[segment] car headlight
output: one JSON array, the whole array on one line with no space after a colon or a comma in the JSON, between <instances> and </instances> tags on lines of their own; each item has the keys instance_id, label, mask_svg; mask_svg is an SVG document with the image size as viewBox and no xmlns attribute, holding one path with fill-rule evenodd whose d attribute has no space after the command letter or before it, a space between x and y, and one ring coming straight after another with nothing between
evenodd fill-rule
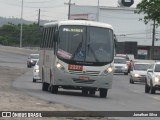
<instances>
[{"instance_id":1,"label":"car headlight","mask_svg":"<svg viewBox=\"0 0 160 120\"><path fill-rule=\"evenodd\" d=\"M35 61L31 60L31 64L32 63Z\"/></svg>"},{"instance_id":2,"label":"car headlight","mask_svg":"<svg viewBox=\"0 0 160 120\"><path fill-rule=\"evenodd\" d=\"M123 68L127 69L129 67L126 66Z\"/></svg>"},{"instance_id":3,"label":"car headlight","mask_svg":"<svg viewBox=\"0 0 160 120\"><path fill-rule=\"evenodd\" d=\"M103 71L102 75L106 75L112 72L113 70L113 68L111 66L109 67L105 70Z\"/></svg>"},{"instance_id":4,"label":"car headlight","mask_svg":"<svg viewBox=\"0 0 160 120\"><path fill-rule=\"evenodd\" d=\"M139 77L141 75L138 74L134 74L134 77Z\"/></svg>"},{"instance_id":5,"label":"car headlight","mask_svg":"<svg viewBox=\"0 0 160 120\"><path fill-rule=\"evenodd\" d=\"M39 69L35 69L34 71L38 73L39 71Z\"/></svg>"},{"instance_id":6,"label":"car headlight","mask_svg":"<svg viewBox=\"0 0 160 120\"><path fill-rule=\"evenodd\" d=\"M159 82L160 78L159 80L159 77L155 76L157 77L154 78L155 82Z\"/></svg>"},{"instance_id":7,"label":"car headlight","mask_svg":"<svg viewBox=\"0 0 160 120\"><path fill-rule=\"evenodd\" d=\"M63 71L64 72L65 72L65 68L59 63L57 63L56 66L58 69Z\"/></svg>"}]
</instances>

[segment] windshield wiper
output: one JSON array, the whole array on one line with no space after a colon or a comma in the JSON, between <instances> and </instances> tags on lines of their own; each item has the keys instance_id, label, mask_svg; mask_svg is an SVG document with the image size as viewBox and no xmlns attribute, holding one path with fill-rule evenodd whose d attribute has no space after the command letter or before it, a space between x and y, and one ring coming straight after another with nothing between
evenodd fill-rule
<instances>
[{"instance_id":1,"label":"windshield wiper","mask_svg":"<svg viewBox=\"0 0 160 120\"><path fill-rule=\"evenodd\" d=\"M72 59L74 59L76 55L80 50L82 47L82 42L80 42L78 46L73 55Z\"/></svg>"},{"instance_id":2,"label":"windshield wiper","mask_svg":"<svg viewBox=\"0 0 160 120\"><path fill-rule=\"evenodd\" d=\"M74 61L74 59L76 55L76 54L80 53L79 52L82 48L83 38L83 34L82 36L82 40L79 44L74 53L72 58Z\"/></svg>"},{"instance_id":3,"label":"windshield wiper","mask_svg":"<svg viewBox=\"0 0 160 120\"><path fill-rule=\"evenodd\" d=\"M89 47L96 61L96 62L100 62L99 61L96 55L95 54L95 53L90 45L90 34L89 36L89 40L88 49L89 51Z\"/></svg>"}]
</instances>

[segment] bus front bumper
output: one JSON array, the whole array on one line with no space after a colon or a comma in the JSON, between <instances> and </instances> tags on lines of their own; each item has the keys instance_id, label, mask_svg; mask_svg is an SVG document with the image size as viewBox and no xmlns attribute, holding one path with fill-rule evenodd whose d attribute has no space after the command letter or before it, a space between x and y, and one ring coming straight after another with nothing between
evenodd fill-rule
<instances>
[{"instance_id":1,"label":"bus front bumper","mask_svg":"<svg viewBox=\"0 0 160 120\"><path fill-rule=\"evenodd\" d=\"M94 76L80 75L65 73L60 72L62 71L58 71L55 73L55 77L53 77L57 79L54 79L52 84L57 85L63 87L68 87L66 86L81 88L85 87L89 88L87 87L94 88L102 88L111 89L112 85L113 75L113 73L111 73L105 76Z\"/></svg>"}]
</instances>

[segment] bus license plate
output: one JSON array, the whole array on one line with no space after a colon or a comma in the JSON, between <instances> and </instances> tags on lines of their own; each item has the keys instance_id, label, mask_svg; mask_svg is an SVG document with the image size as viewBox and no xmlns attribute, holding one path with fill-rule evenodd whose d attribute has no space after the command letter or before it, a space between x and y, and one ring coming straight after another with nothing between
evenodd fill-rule
<instances>
[{"instance_id":1,"label":"bus license plate","mask_svg":"<svg viewBox=\"0 0 160 120\"><path fill-rule=\"evenodd\" d=\"M82 80L89 80L89 77L83 76L79 76L79 79Z\"/></svg>"},{"instance_id":2,"label":"bus license plate","mask_svg":"<svg viewBox=\"0 0 160 120\"><path fill-rule=\"evenodd\" d=\"M81 65L75 65L69 64L68 66L68 70L69 70L82 71L83 70L83 66Z\"/></svg>"}]
</instances>

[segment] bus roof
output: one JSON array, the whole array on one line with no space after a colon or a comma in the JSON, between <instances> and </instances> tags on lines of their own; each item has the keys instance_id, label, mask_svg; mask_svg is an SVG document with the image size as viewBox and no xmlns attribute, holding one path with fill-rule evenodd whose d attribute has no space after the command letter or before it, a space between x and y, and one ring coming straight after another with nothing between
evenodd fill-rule
<instances>
[{"instance_id":1,"label":"bus roof","mask_svg":"<svg viewBox=\"0 0 160 120\"><path fill-rule=\"evenodd\" d=\"M64 25L78 25L91 26L100 27L113 29L113 27L111 25L104 23L92 21L82 20L68 20L64 21L57 21L44 24L44 27L54 26L54 25L58 24L59 26Z\"/></svg>"}]
</instances>

